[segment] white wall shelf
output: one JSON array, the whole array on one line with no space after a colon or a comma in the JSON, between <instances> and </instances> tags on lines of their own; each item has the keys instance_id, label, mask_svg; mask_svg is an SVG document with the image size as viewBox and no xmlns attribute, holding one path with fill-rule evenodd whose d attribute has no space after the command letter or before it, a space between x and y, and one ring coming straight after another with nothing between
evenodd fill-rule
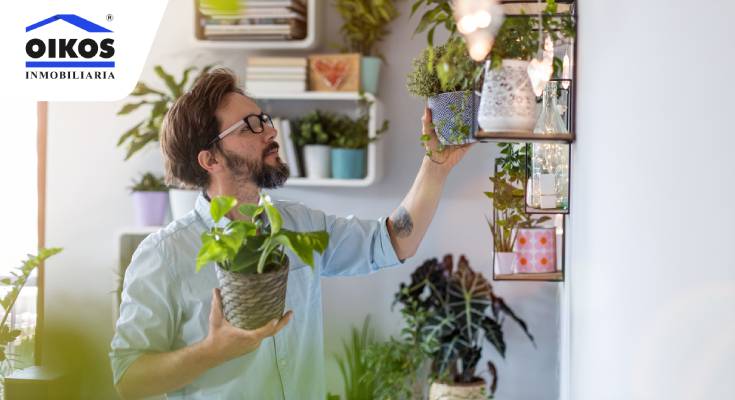
<instances>
[{"instance_id":1,"label":"white wall shelf","mask_svg":"<svg viewBox=\"0 0 735 400\"><path fill-rule=\"evenodd\" d=\"M299 93L276 93L264 94L250 93L261 105L267 112L279 117L297 118L307 112L317 109L323 109L340 108L339 112L352 113L357 109L349 102L358 102L363 97L357 92L324 92L308 91ZM304 177L292 177L287 180L285 187L367 187L372 185L382 177L382 139L369 144L367 148L367 163L366 176L361 179L311 179ZM381 114L381 103L372 93L365 93L364 98L371 103L368 113L369 117L368 128L369 137L376 137L376 133ZM281 115L286 111L291 115Z\"/></svg>"},{"instance_id":2,"label":"white wall shelf","mask_svg":"<svg viewBox=\"0 0 735 400\"><path fill-rule=\"evenodd\" d=\"M319 0L306 0L307 13L306 20L306 35L303 39L293 40L219 40L207 39L203 37L200 21L201 15L198 10L198 6L199 0L194 0L195 17L194 18L194 41L197 46L205 48L222 49L263 50L297 50L312 49L319 43L321 36L321 16L323 7L319 7Z\"/></svg>"}]
</instances>

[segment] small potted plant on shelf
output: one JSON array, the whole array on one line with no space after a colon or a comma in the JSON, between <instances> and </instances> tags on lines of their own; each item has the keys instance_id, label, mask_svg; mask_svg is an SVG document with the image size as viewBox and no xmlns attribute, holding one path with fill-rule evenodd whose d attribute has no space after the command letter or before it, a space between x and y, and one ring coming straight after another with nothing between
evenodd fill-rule
<instances>
[{"instance_id":1,"label":"small potted plant on shelf","mask_svg":"<svg viewBox=\"0 0 735 400\"><path fill-rule=\"evenodd\" d=\"M479 376L477 368L486 342L490 343L503 358L507 349L501 325L506 318L513 320L533 343L533 336L529 333L526 323L514 313L501 297L496 295L491 285L480 273L473 270L465 257L461 256L455 268L451 255L446 255L441 263L434 259L428 260L414 271L408 284L402 283L395 300L406 310L405 314L418 316L417 320L407 324L420 339L421 349L431 358L431 374L432 382L429 393L429 400L448 399L468 399L473 400L486 399L494 393L497 385L496 365L488 360L487 367L492 379L489 383Z\"/></svg>"},{"instance_id":2,"label":"small potted plant on shelf","mask_svg":"<svg viewBox=\"0 0 735 400\"><path fill-rule=\"evenodd\" d=\"M550 78L553 69L560 69L561 60L555 57L553 48L556 43L574 36L575 28L571 14L557 15L557 5L555 0L546 0L541 16L521 14L506 16L499 30L485 65L485 74L478 120L482 131L500 133L508 132L529 133L533 130L537 118L536 105L536 95L533 88L534 84L530 78L530 73L542 83ZM543 61L535 60L543 42L545 47Z\"/></svg>"},{"instance_id":3,"label":"small potted plant on shelf","mask_svg":"<svg viewBox=\"0 0 735 400\"><path fill-rule=\"evenodd\" d=\"M138 181L135 181L131 189L133 200L137 224L140 226L159 226L163 224L168 208L168 189L163 178L149 172L142 175Z\"/></svg>"},{"instance_id":4,"label":"small potted plant on shelf","mask_svg":"<svg viewBox=\"0 0 735 400\"><path fill-rule=\"evenodd\" d=\"M368 0L335 0L334 4L343 19L343 23L340 29L344 43L340 51L344 53L361 53L361 85L362 91L376 94L379 86L379 80L382 55L376 51L376 45L383 40L390 33L387 29L387 25L399 16L393 0L372 1Z\"/></svg>"},{"instance_id":5,"label":"small potted plant on shelf","mask_svg":"<svg viewBox=\"0 0 735 400\"><path fill-rule=\"evenodd\" d=\"M370 137L368 130L369 119L368 115L364 114L354 120L346 115L342 115L337 118L336 125L334 132L334 137L331 142L331 157L332 177L339 179L361 179L365 177L366 153L368 144L377 140L381 134L387 130L389 125L388 120L384 121L380 129L376 131L375 137Z\"/></svg>"},{"instance_id":6,"label":"small potted plant on shelf","mask_svg":"<svg viewBox=\"0 0 735 400\"><path fill-rule=\"evenodd\" d=\"M127 148L125 160L129 159L134 155L149 145L159 141L159 135L164 116L173 104L185 91L194 80L190 76L199 68L191 67L184 70L181 78L177 79L166 71L160 64L154 67L155 74L160 78L165 89L155 89L142 81L138 82L131 95L137 98L136 102L126 104L118 111L117 115L127 115L143 107L149 107L149 113L138 123L121 135L117 143L118 147L123 146ZM199 192L195 190L188 190L182 186L175 186L169 192L173 220L181 217L192 209L196 198ZM212 65L202 67L197 78L210 70Z\"/></svg>"},{"instance_id":7,"label":"small potted plant on shelf","mask_svg":"<svg viewBox=\"0 0 735 400\"><path fill-rule=\"evenodd\" d=\"M481 65L475 62L469 57L464 41L461 37L452 37L444 45L426 48L418 58L414 59L412 72L408 76L407 86L410 93L418 97L428 98L428 106L432 112L432 121L437 130L438 138L442 145L457 144L464 144L473 142L474 132L477 127L476 118L479 102L479 98L474 94L475 83L482 73ZM421 139L428 140L428 136Z\"/></svg>"},{"instance_id":8,"label":"small potted plant on shelf","mask_svg":"<svg viewBox=\"0 0 735 400\"><path fill-rule=\"evenodd\" d=\"M337 125L337 116L333 113L317 110L307 114L297 122L298 129L291 133L295 144L303 150L303 160L307 178L313 179L330 178L330 149L329 144L335 136Z\"/></svg>"},{"instance_id":9,"label":"small potted plant on shelf","mask_svg":"<svg viewBox=\"0 0 735 400\"><path fill-rule=\"evenodd\" d=\"M527 146L504 142L501 146L501 157L496 159L496 170L495 175L489 178L493 184L493 190L484 194L492 200L493 218L486 220L492 233L494 253L494 270L496 274L511 274L516 272L516 256L514 248L519 229L531 228L549 220L549 216L533 217L525 212L526 193L524 189L525 165L527 157L526 152Z\"/></svg>"},{"instance_id":10,"label":"small potted plant on shelf","mask_svg":"<svg viewBox=\"0 0 735 400\"><path fill-rule=\"evenodd\" d=\"M281 215L266 196L261 195L260 205L243 204L238 207L236 198L226 196L219 196L212 199L210 209L213 220L217 223L236 207L239 214L251 220L234 219L222 227L215 226L201 235L202 246L197 256L196 264L197 272L207 263L214 263L220 284L225 316L230 323L242 329L255 329L274 319L280 318L284 313L286 288L289 268L289 258L285 251L289 250L304 263L314 268L314 252L321 254L325 251L329 241L329 235L326 231L303 232L295 232L283 228ZM267 216L268 225L264 223L262 215Z\"/></svg>"}]
</instances>

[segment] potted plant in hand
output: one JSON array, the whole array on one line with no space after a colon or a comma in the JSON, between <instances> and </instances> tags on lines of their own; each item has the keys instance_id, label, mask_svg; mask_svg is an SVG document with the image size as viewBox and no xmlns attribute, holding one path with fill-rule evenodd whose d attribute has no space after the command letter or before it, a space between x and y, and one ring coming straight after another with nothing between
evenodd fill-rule
<instances>
[{"instance_id":1,"label":"potted plant in hand","mask_svg":"<svg viewBox=\"0 0 735 400\"><path fill-rule=\"evenodd\" d=\"M369 137L368 127L369 121L369 116L364 113L354 121L348 115L342 115L337 118L334 133L334 137L331 142L331 157L332 177L339 179L361 179L365 177L366 153L368 144L377 140L381 134L388 130L389 123L386 119L381 127L376 132L375 137Z\"/></svg>"},{"instance_id":2,"label":"potted plant in hand","mask_svg":"<svg viewBox=\"0 0 735 400\"><path fill-rule=\"evenodd\" d=\"M494 268L496 274L510 274L516 272L516 255L513 248L520 228L530 228L549 220L549 216L533 217L525 212L526 193L524 189L525 165L527 159L526 146L510 143L500 143L501 157L496 159L496 170L495 175L489 178L493 184L493 190L484 194L492 200L493 212L493 218L486 221L492 233L494 249Z\"/></svg>"},{"instance_id":3,"label":"potted plant in hand","mask_svg":"<svg viewBox=\"0 0 735 400\"><path fill-rule=\"evenodd\" d=\"M386 27L390 22L397 18L399 14L393 0L382 0L378 1L364 0L335 0L334 5L342 17L343 23L340 29L344 42L340 52L347 53L361 53L361 85L362 91L377 94L382 55L376 52L375 45L381 41L390 33Z\"/></svg>"},{"instance_id":4,"label":"potted plant in hand","mask_svg":"<svg viewBox=\"0 0 735 400\"><path fill-rule=\"evenodd\" d=\"M292 135L295 144L303 149L303 156L306 176L311 179L330 178L330 149L329 144L334 137L337 123L337 118L335 114L318 110L309 113L299 120L297 124L298 128Z\"/></svg>"},{"instance_id":5,"label":"potted plant in hand","mask_svg":"<svg viewBox=\"0 0 735 400\"><path fill-rule=\"evenodd\" d=\"M190 67L184 70L181 78L177 80L170 74L164 70L162 66L158 65L153 68L155 73L163 82L165 89L155 89L142 81L138 82L131 95L139 100L135 102L126 104L118 111L117 115L127 115L142 107L149 107L149 112L145 118L121 135L116 146L125 146L127 150L125 160L129 159L135 154L152 143L158 142L162 122L165 115L173 104L185 91L189 87L191 73L197 70L197 67ZM177 219L192 210L197 196L199 192L195 190L187 190L182 186L178 185L169 191L172 215L173 219ZM210 70L212 66L210 65L202 68L197 78Z\"/></svg>"},{"instance_id":6,"label":"potted plant in hand","mask_svg":"<svg viewBox=\"0 0 735 400\"><path fill-rule=\"evenodd\" d=\"M434 259L429 260L412 272L410 284L403 284L395 299L412 314L422 316L417 324L410 324L421 339L423 349L432 359L432 381L429 400L448 399L468 399L473 400L486 399L495 392L497 384L496 366L491 360L486 364L492 379L487 392L485 380L478 376L477 366L482 356L482 350L486 342L490 343L503 358L507 349L502 328L503 321L507 318L514 320L533 344L533 336L529 333L526 323L515 314L500 296L496 295L490 283L479 273L473 270L465 257L461 256L455 269L451 255L446 255L441 263Z\"/></svg>"},{"instance_id":7,"label":"potted plant in hand","mask_svg":"<svg viewBox=\"0 0 735 400\"><path fill-rule=\"evenodd\" d=\"M142 175L138 181L135 181L131 188L136 218L138 226L159 226L163 224L168 208L168 188L165 183L163 178L149 172Z\"/></svg>"},{"instance_id":8,"label":"potted plant in hand","mask_svg":"<svg viewBox=\"0 0 735 400\"><path fill-rule=\"evenodd\" d=\"M545 36L552 44L548 51L552 54L544 55L545 61L535 65L531 68L541 68L541 64L548 62L553 69L558 69L562 61L553 56L553 44L565 38L573 37L575 30L573 21L570 14L557 15L557 5L555 0L546 0L546 6L539 20L537 16L523 14L506 16L495 39L493 46L485 65L485 75L478 119L483 132L513 132L528 133L532 131L536 121L536 95L533 89L533 84L529 77L529 65L538 61L532 61L539 51L541 43L540 36Z\"/></svg>"},{"instance_id":9,"label":"potted plant in hand","mask_svg":"<svg viewBox=\"0 0 735 400\"><path fill-rule=\"evenodd\" d=\"M206 263L214 262L221 289L225 318L236 327L249 330L259 328L266 323L283 315L285 304L285 297L289 266L289 259L285 250L290 251L307 265L314 268L314 252L322 254L328 245L329 237L326 231L304 232L295 232L283 228L281 215L266 196L261 195L260 205L244 204L237 207L237 199L227 196L220 196L212 199L210 209L211 215L216 224L235 207L241 215L250 218L250 221L236 219L229 222L223 227L215 226L201 235L202 246L197 256L196 267L198 272ZM263 223L262 214L267 216L268 225Z\"/></svg>"},{"instance_id":10,"label":"potted plant in hand","mask_svg":"<svg viewBox=\"0 0 735 400\"><path fill-rule=\"evenodd\" d=\"M441 145L458 144L464 144L473 142L474 132L477 127L476 118L479 99L474 93L475 83L482 73L481 65L475 62L470 58L462 37L451 37L444 45L426 48L418 58L414 59L412 72L408 76L407 86L410 93L416 96L428 98L428 105L432 113L432 122L437 129L437 135ZM429 137L421 137L425 142Z\"/></svg>"}]
</instances>

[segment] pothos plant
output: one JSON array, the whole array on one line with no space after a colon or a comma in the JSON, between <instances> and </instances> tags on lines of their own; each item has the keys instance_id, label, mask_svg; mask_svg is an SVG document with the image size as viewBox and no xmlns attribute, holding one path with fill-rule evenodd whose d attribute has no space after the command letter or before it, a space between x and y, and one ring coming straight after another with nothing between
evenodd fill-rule
<instances>
[{"instance_id":1,"label":"pothos plant","mask_svg":"<svg viewBox=\"0 0 735 400\"><path fill-rule=\"evenodd\" d=\"M513 320L523 331L533 344L533 339L524 320L518 317L500 296L496 295L491 285L482 275L471 268L466 258L461 256L455 268L452 255L446 255L441 263L435 258L426 261L414 271L408 284L402 283L395 299L410 314L418 317L409 325L422 344L421 348L432 360L432 376L434 380L452 384L474 383L481 380L477 367L480 360L485 342L489 343L505 358L506 346L502 326L506 318ZM487 367L493 378L490 385L491 392L495 391L497 383L496 367L492 361L488 361Z\"/></svg>"},{"instance_id":2,"label":"pothos plant","mask_svg":"<svg viewBox=\"0 0 735 400\"><path fill-rule=\"evenodd\" d=\"M273 272L285 266L286 256L285 249L289 249L306 264L314 268L314 252L321 254L325 251L329 241L329 235L326 231L295 232L283 228L283 221L280 213L266 195L261 195L260 205L248 204L238 205L235 197L219 196L212 199L210 209L215 226L201 235L202 245L196 260L196 268L198 272L207 263L213 262L226 271L248 274ZM250 221L234 219L221 228L216 225L224 216L236 207L241 215L249 217ZM267 216L269 224L265 226L262 215Z\"/></svg>"},{"instance_id":3,"label":"pothos plant","mask_svg":"<svg viewBox=\"0 0 735 400\"><path fill-rule=\"evenodd\" d=\"M47 259L61 252L62 248L44 248L39 251L38 255L29 255L18 270L11 272L11 276L0 279L0 285L10 288L0 299L0 305L2 305L3 311L2 321L0 323L0 363L6 363L8 360L7 347L17 339L23 333L19 330L13 329L7 325L8 319L21 291L27 282L33 271ZM3 366L0 371L6 371L10 369ZM0 377L5 376L0 373Z\"/></svg>"},{"instance_id":4,"label":"pothos plant","mask_svg":"<svg viewBox=\"0 0 735 400\"><path fill-rule=\"evenodd\" d=\"M512 252L519 228L530 228L549 220L549 216L533 217L525 212L525 181L527 157L527 146L522 144L506 143L500 143L501 157L496 159L496 170L495 175L489 178L493 185L493 191L483 193L492 200L493 216L492 220L486 217L488 225L492 233L494 248L495 252Z\"/></svg>"},{"instance_id":5,"label":"pothos plant","mask_svg":"<svg viewBox=\"0 0 735 400\"><path fill-rule=\"evenodd\" d=\"M178 80L164 70L162 66L158 65L153 68L156 74L163 82L166 89L162 90L154 89L142 81L138 82L130 96L139 98L139 101L125 104L116 115L126 115L144 106L149 108L149 113L146 117L120 136L117 143L118 147L125 145L127 149L125 160L127 160L150 143L158 141L163 118L173 104L186 90L191 73L197 70L197 67L190 67L184 70L182 77ZM206 73L211 69L211 65L202 68L197 77Z\"/></svg>"},{"instance_id":6,"label":"pothos plant","mask_svg":"<svg viewBox=\"0 0 735 400\"><path fill-rule=\"evenodd\" d=\"M386 26L399 16L394 0L335 0L334 4L343 19L343 23L340 29L344 43L341 49L342 52L357 52L364 56L382 56L375 51L376 44L383 40L390 33Z\"/></svg>"}]
</instances>

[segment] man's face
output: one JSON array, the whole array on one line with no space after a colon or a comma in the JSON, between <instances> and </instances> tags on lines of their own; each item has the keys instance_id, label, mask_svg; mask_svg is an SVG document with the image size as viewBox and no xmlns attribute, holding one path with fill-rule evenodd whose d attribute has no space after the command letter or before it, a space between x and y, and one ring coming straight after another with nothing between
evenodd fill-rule
<instances>
[{"instance_id":1,"label":"man's face","mask_svg":"<svg viewBox=\"0 0 735 400\"><path fill-rule=\"evenodd\" d=\"M290 174L288 168L278 155L279 146L275 139L277 132L270 124L264 122L262 133L255 133L249 130L247 124L224 137L220 142L226 167L238 183L254 183L260 188L275 188L283 185ZM229 93L224 99L222 105L216 110L216 116L221 123L219 131L222 132L247 116L253 114L259 115L262 111L253 100L238 93ZM258 126L252 126L257 132Z\"/></svg>"}]
</instances>

